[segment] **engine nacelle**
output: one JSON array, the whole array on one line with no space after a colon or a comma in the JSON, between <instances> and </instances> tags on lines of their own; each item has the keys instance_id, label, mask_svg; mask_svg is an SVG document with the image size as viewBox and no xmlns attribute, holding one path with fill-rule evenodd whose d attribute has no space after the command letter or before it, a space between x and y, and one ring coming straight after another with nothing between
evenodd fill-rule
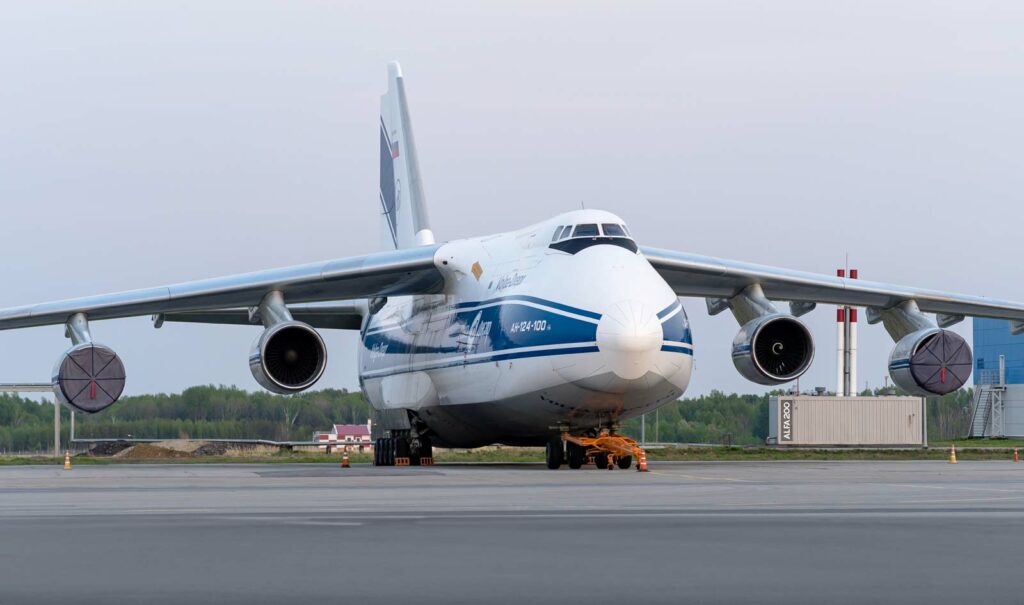
<instances>
[{"instance_id":1,"label":"engine nacelle","mask_svg":"<svg viewBox=\"0 0 1024 605\"><path fill-rule=\"evenodd\" d=\"M52 376L53 390L58 401L75 409L87 413L99 412L116 402L123 392L126 379L125 368L118 355L110 348L100 344L86 342L75 346L64 353L55 365Z\"/></svg>"},{"instance_id":2,"label":"engine nacelle","mask_svg":"<svg viewBox=\"0 0 1024 605\"><path fill-rule=\"evenodd\" d=\"M249 357L250 369L257 382L266 389L279 394L289 394L299 392L308 388L317 382L325 370L327 357L325 344L318 332L308 325L297 321L285 321L267 328L253 343Z\"/></svg>"},{"instance_id":3,"label":"engine nacelle","mask_svg":"<svg viewBox=\"0 0 1024 605\"><path fill-rule=\"evenodd\" d=\"M970 347L961 336L951 331L935 327L923 329L909 334L898 341L890 356L889 365L890 374L895 384L905 391L916 396L943 395L955 391L965 384L971 373L973 362L973 355Z\"/></svg>"},{"instance_id":4,"label":"engine nacelle","mask_svg":"<svg viewBox=\"0 0 1024 605\"><path fill-rule=\"evenodd\" d=\"M794 380L803 374L810 366L814 353L813 339L807 328L794 317L783 314L770 314L753 319L744 325L733 341L732 358L735 366L741 375L757 384L774 385Z\"/></svg>"}]
</instances>

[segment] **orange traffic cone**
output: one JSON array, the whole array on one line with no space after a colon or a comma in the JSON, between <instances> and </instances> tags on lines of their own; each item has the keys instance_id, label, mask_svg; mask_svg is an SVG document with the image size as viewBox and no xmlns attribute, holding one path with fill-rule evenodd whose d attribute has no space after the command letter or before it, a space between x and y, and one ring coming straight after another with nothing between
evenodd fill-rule
<instances>
[{"instance_id":1,"label":"orange traffic cone","mask_svg":"<svg viewBox=\"0 0 1024 605\"><path fill-rule=\"evenodd\" d=\"M1013 453L1013 462L1018 463L1019 461L1019 457L1018 448L1015 447Z\"/></svg>"},{"instance_id":2,"label":"orange traffic cone","mask_svg":"<svg viewBox=\"0 0 1024 605\"><path fill-rule=\"evenodd\" d=\"M648 470L646 456L646 452L643 450L641 450L639 456L637 468L637 472L647 472Z\"/></svg>"},{"instance_id":3,"label":"orange traffic cone","mask_svg":"<svg viewBox=\"0 0 1024 605\"><path fill-rule=\"evenodd\" d=\"M350 466L348 454L347 447L343 451L343 457L341 463L341 468L350 468Z\"/></svg>"},{"instance_id":4,"label":"orange traffic cone","mask_svg":"<svg viewBox=\"0 0 1024 605\"><path fill-rule=\"evenodd\" d=\"M64 462L64 467L63 465L64 470L72 470L72 465L71 463L69 450L66 450Z\"/></svg>"},{"instance_id":5,"label":"orange traffic cone","mask_svg":"<svg viewBox=\"0 0 1024 605\"><path fill-rule=\"evenodd\" d=\"M951 447L949 461L950 464L957 464L957 461L955 448L955 444L951 444Z\"/></svg>"}]
</instances>

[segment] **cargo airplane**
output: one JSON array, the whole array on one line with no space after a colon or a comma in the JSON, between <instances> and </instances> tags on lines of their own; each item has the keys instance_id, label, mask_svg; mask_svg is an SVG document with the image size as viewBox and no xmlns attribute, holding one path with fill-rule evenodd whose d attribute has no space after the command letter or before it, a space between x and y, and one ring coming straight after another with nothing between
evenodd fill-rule
<instances>
[{"instance_id":1,"label":"cargo airplane","mask_svg":"<svg viewBox=\"0 0 1024 605\"><path fill-rule=\"evenodd\" d=\"M59 401L83 412L97 412L116 402L125 385L124 365L113 350L92 340L92 321L151 314L155 328L172 321L261 326L247 363L259 384L275 393L294 394L314 386L325 370L327 351L318 329L359 330L359 377L365 396L379 414L376 465L430 463L432 446L473 447L493 443L547 446L547 466L630 466L636 446L616 433L620 423L680 398L691 379L695 347L687 315L678 297L704 297L709 314L729 311L741 326L732 344L732 359L739 374L760 385L777 385L798 379L809 367L814 353L813 337L798 318L822 303L866 307L869 323L882 323L895 342L888 365L894 384L915 395L944 394L960 388L970 376L973 354L964 339L947 328L969 316L1008 319L1015 334L1024 331L1024 304L979 297L808 273L638 245L624 219L610 212L586 209L563 213L515 231L436 244L430 225L402 74L396 62L388 67L388 89L382 97L379 129L381 230L388 250L359 256L159 287L31 305L0 310L0 330L64 323L72 346L54 365L53 386Z\"/></svg>"}]
</instances>

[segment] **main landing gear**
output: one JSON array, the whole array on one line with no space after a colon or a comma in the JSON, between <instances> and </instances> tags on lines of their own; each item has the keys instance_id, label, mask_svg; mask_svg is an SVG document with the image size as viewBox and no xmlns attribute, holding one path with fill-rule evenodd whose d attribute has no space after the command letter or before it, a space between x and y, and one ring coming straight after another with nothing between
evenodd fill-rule
<instances>
[{"instance_id":1,"label":"main landing gear","mask_svg":"<svg viewBox=\"0 0 1024 605\"><path fill-rule=\"evenodd\" d=\"M433 464L432 445L431 440L427 437L422 436L414 439L406 430L401 433L390 437L379 438L374 441L374 466L424 466Z\"/></svg>"},{"instance_id":2,"label":"main landing gear","mask_svg":"<svg viewBox=\"0 0 1024 605\"><path fill-rule=\"evenodd\" d=\"M637 460L637 471L647 472L646 452L634 440L618 434L603 431L595 437L585 436L574 436L564 432L560 438L550 440L546 447L546 464L549 469L557 469L565 462L570 469L578 469L588 463L593 464L599 469L611 469L617 466L621 469L629 469L632 465L635 456Z\"/></svg>"}]
</instances>

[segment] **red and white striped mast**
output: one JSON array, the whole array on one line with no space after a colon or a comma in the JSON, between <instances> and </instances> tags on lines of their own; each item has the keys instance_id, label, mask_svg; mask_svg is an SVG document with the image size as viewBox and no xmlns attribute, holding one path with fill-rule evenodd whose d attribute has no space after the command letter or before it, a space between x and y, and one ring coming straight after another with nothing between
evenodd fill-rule
<instances>
[{"instance_id":1,"label":"red and white striped mast","mask_svg":"<svg viewBox=\"0 0 1024 605\"><path fill-rule=\"evenodd\" d=\"M857 309L847 306L839 306L837 310L837 385L836 392L838 396L857 396ZM858 269L849 269L849 279L858 279ZM837 269L837 277L845 278L847 273L846 269Z\"/></svg>"}]
</instances>

